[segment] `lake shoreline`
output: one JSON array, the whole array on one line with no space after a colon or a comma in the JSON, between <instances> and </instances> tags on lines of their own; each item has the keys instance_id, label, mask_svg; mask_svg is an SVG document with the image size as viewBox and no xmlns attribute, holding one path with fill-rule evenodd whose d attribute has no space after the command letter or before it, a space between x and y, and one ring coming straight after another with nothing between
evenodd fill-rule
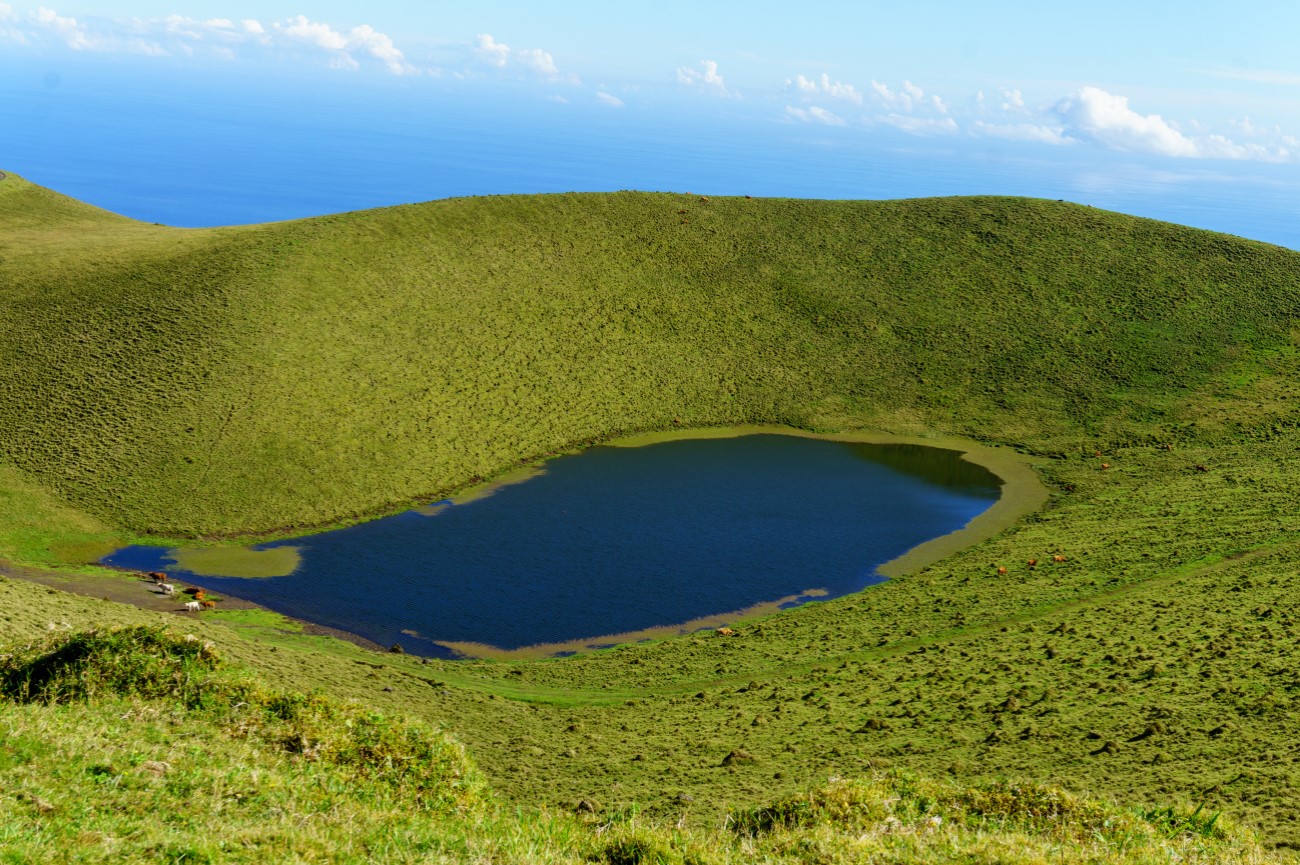
<instances>
[{"instance_id":1,"label":"lake shoreline","mask_svg":"<svg viewBox=\"0 0 1300 865\"><path fill-rule=\"evenodd\" d=\"M1027 515L1043 508L1051 494L1031 466L1032 457L1009 448L989 446L967 438L945 434L923 435L902 435L865 431L822 433L777 425L745 425L732 427L696 428L648 433L603 442L603 446L634 447L676 440L726 438L748 435L772 434L849 443L893 445L913 445L958 451L964 460L984 468L1001 480L1002 488L997 501L963 528L929 540L878 566L876 572L890 580L919 570L961 550L993 537Z\"/></svg>"},{"instance_id":2,"label":"lake shoreline","mask_svg":"<svg viewBox=\"0 0 1300 865\"><path fill-rule=\"evenodd\" d=\"M599 446L630 448L677 440L733 438L754 435L773 435L861 444L912 445L957 452L963 460L986 469L999 480L1000 492L996 501L961 528L922 543L877 567L874 572L883 578L894 578L917 571L958 551L992 537L1047 502L1048 493L1029 464L1030 457L1008 448L991 447L963 438L939 435L903 436L864 431L821 433L775 425L739 426L680 429L609 439ZM477 643L433 641L442 651L449 651L457 658L515 660L562 656L651 639L660 639L762 619L782 611L791 599L784 597L777 601L639 630L509 648ZM389 651L385 646L354 633L282 613L243 598L223 587L220 592L243 607L261 609L301 625L306 632L333 636L375 651ZM523 472L514 471L474 488L463 500L471 500L546 470L540 465Z\"/></svg>"},{"instance_id":3,"label":"lake shoreline","mask_svg":"<svg viewBox=\"0 0 1300 865\"><path fill-rule=\"evenodd\" d=\"M0 562L0 578L18 579L44 586L50 589L132 606L142 610L169 614L184 618L196 618L202 615L178 609L187 598L180 595L169 597L148 590L153 584L135 570L108 565L96 565L97 573L80 573ZM258 610L277 616L298 627L284 632L335 638L373 652L388 653L389 648L358 634L291 616L237 596L222 591L222 608L228 610ZM174 579L179 588L190 586L184 580Z\"/></svg>"}]
</instances>

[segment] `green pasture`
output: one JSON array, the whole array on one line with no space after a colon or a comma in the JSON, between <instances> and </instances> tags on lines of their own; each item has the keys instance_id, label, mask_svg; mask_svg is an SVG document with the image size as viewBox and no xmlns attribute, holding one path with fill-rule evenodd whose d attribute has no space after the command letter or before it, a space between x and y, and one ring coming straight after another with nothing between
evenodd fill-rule
<instances>
[{"instance_id":1,"label":"green pasture","mask_svg":"<svg viewBox=\"0 0 1300 865\"><path fill-rule=\"evenodd\" d=\"M1300 382L1294 324L1300 298L1300 252L1061 202L984 197L887 202L756 200L631 193L459 199L276 224L199 231L147 226L99 211L12 176L0 183L0 558L75 584L80 596L13 578L0 583L0 636L14 643L98 625L170 622L207 640L270 689L337 695L444 730L464 745L498 801L532 816L482 818L485 835L529 844L572 831L552 849L621 861L744 861L748 850L781 861L769 835L693 836L760 810L852 782L885 799L909 772L965 791L1031 782L1114 803L1125 813L1215 814L1258 830L1271 858L1300 843L1300 728L1294 720L1300 589ZM548 455L624 435L739 424L782 424L817 432L972 438L1034 470L1047 500L1008 528L858 594L748 622L731 638L707 632L548 661L448 663L366 651L258 612L175 616L96 599L130 578L81 567L114 542L145 538L244 541L358 521L535 466ZM780 857L835 862L850 837L900 838L874 826L781 825ZM2 723L91 730L110 710L0 704ZM642 851L619 858L582 846L589 817ZM1169 861L1168 850L1139 852L1104 842L1094 861Z\"/></svg>"}]
</instances>

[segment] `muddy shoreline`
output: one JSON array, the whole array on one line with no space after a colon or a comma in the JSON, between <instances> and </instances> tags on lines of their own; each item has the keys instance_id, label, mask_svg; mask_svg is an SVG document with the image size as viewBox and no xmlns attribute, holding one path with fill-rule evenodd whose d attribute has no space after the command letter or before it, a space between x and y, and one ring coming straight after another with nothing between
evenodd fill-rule
<instances>
[{"instance_id":1,"label":"muddy shoreline","mask_svg":"<svg viewBox=\"0 0 1300 865\"><path fill-rule=\"evenodd\" d=\"M198 587L179 579L169 577L169 581L177 587L177 595L169 597L154 590L154 582L137 571L100 565L101 574L73 573L0 562L0 576L28 581L48 588L129 605L140 609L171 614L184 618L198 618L200 614L185 610L182 605L189 597L183 594L185 589ZM374 652L386 653L388 648L357 634L285 615L242 598L222 592L220 607L227 610L263 610L300 626L298 633L336 638Z\"/></svg>"},{"instance_id":2,"label":"muddy shoreline","mask_svg":"<svg viewBox=\"0 0 1300 865\"><path fill-rule=\"evenodd\" d=\"M1043 506L1048 492L1030 465L1031 458L1007 448L996 448L954 436L902 436L868 432L818 433L782 426L755 425L666 431L605 441L607 447L636 447L663 441L698 438L725 438L762 433L847 442L920 445L958 451L965 460L984 467L998 477L1003 487L998 501L963 528L932 539L879 566L875 572L889 579L920 569L994 535ZM56 589L182 616L199 615L183 609L185 588L202 588L169 576L178 589L177 596L163 596L142 572L110 565L96 565L100 573L73 573L0 563L0 574L20 578ZM562 644L529 646L513 650L478 644L439 644L467 658L523 659L587 651L612 642L625 642L689 632L691 625L707 628L735 624L755 615L774 614L778 609L755 608L634 634L620 634L577 640ZM293 632L339 639L371 651L388 653L389 648L357 634L282 613L223 591L219 609L264 611L294 624ZM499 478L469 492L481 495L536 473L536 466Z\"/></svg>"}]
</instances>

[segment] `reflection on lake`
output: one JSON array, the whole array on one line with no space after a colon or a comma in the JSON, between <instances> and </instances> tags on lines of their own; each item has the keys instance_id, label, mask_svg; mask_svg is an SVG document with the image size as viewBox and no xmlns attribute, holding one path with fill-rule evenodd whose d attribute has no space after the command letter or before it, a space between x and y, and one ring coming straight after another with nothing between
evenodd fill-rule
<instances>
[{"instance_id":1,"label":"reflection on lake","mask_svg":"<svg viewBox=\"0 0 1300 865\"><path fill-rule=\"evenodd\" d=\"M163 569L217 592L226 591L280 612L428 656L552 654L705 627L811 600L847 594L881 581L874 568L927 540L959 529L997 500L1000 481L983 468L961 460L956 451L909 445L847 443L777 435L753 435L737 438L674 441L636 448L599 447L550 461L538 476L497 489L495 494L447 502L327 533L225 552L232 557L223 571L222 551L127 547L104 559L106 563L148 570ZM244 567L253 567L256 579L232 577Z\"/></svg>"}]
</instances>

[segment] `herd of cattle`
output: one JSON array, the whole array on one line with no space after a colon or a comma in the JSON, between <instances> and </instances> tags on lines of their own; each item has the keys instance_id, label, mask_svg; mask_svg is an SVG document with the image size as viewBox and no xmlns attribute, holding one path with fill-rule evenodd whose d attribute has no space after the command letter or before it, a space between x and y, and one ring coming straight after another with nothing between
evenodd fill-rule
<instances>
[{"instance_id":1,"label":"herd of cattle","mask_svg":"<svg viewBox=\"0 0 1300 865\"><path fill-rule=\"evenodd\" d=\"M205 597L205 590L201 588L191 588L184 590L186 594L191 595L193 599L183 604L185 611L195 612L215 609L216 601ZM167 576L164 572L149 572L145 575L153 581L160 594L170 597L176 595L176 588L174 584L166 582Z\"/></svg>"}]
</instances>

